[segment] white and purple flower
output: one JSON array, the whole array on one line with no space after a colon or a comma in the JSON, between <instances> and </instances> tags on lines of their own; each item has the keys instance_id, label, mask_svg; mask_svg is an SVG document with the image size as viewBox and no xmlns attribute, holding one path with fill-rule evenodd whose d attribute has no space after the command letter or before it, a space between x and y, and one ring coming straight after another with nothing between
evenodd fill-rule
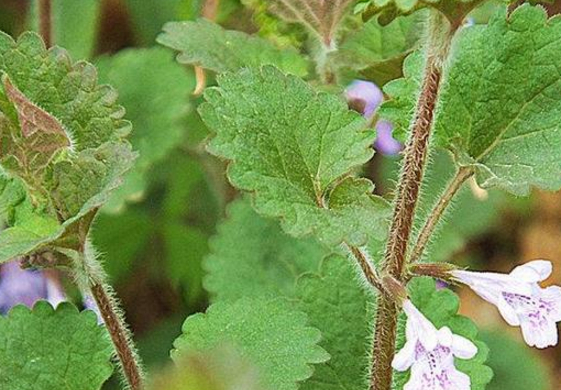
<instances>
[{"instance_id":1,"label":"white and purple flower","mask_svg":"<svg viewBox=\"0 0 561 390\"><path fill-rule=\"evenodd\" d=\"M406 333L406 342L404 346L396 355L391 366L398 371L404 371L411 370L411 376L403 390L470 390L471 381L468 375L457 370L454 364L454 358L467 359L473 358L477 352L477 348L470 340L455 334L446 326L438 329L407 299L402 306L407 316Z\"/></svg>"},{"instance_id":2,"label":"white and purple flower","mask_svg":"<svg viewBox=\"0 0 561 390\"><path fill-rule=\"evenodd\" d=\"M541 349L556 345L558 341L558 333L557 322L561 321L561 287L555 286L543 288L538 284L550 276L552 272L552 263L544 260L537 260L517 267L509 274L485 272L474 272L462 270L450 271L453 278L468 286L481 297L496 306L507 323L512 326L520 326L525 342L530 346L534 346Z\"/></svg>"},{"instance_id":3,"label":"white and purple flower","mask_svg":"<svg viewBox=\"0 0 561 390\"><path fill-rule=\"evenodd\" d=\"M377 109L383 100L383 94L376 84L367 81L359 80L354 80L345 91L346 98L349 103L350 107L359 112L368 120L372 119ZM382 153L388 155L394 155L399 153L402 149L402 144L392 137L393 125L386 121L381 120L376 123L377 137L374 144L375 148Z\"/></svg>"}]
</instances>

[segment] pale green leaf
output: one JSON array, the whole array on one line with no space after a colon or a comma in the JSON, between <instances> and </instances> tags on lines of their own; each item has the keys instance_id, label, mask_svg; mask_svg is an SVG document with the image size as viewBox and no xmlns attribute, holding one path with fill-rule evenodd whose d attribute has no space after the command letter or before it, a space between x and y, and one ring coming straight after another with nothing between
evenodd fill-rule
<instances>
[{"instance_id":1,"label":"pale green leaf","mask_svg":"<svg viewBox=\"0 0 561 390\"><path fill-rule=\"evenodd\" d=\"M129 140L139 155L134 167L127 175L122 187L117 190L104 210L115 212L122 208L126 201L138 200L142 198L147 186L147 176L150 168L164 158L172 149L180 144L185 137L185 118L189 109L189 94L194 88L194 79L191 73L187 71L173 60L172 55L165 49L156 47L148 49L128 49L110 57L103 57L96 62L100 81L113 85L119 92L119 102L125 107L127 119L135 126Z\"/></svg>"},{"instance_id":2,"label":"pale green leaf","mask_svg":"<svg viewBox=\"0 0 561 390\"><path fill-rule=\"evenodd\" d=\"M293 49L281 49L276 47L271 43L261 38L249 35L239 31L225 30L218 25L203 19L197 21L175 22L167 23L164 27L164 32L156 39L159 43L180 52L177 59L180 63L195 65L217 72L235 71L243 67L257 67L268 64L276 66L286 72L302 76L307 75L308 62Z\"/></svg>"},{"instance_id":3,"label":"pale green leaf","mask_svg":"<svg viewBox=\"0 0 561 390\"><path fill-rule=\"evenodd\" d=\"M369 385L368 373L371 365L371 341L375 318L374 303L374 296L365 288L366 282L359 279L359 272L352 263L351 259L339 256L332 256L325 259L319 272L306 274L298 280L297 290L298 308L307 313L311 325L318 328L323 336L320 344L331 356L331 360L316 367L314 375L299 387L304 390L331 390L368 389Z\"/></svg>"},{"instance_id":4,"label":"pale green leaf","mask_svg":"<svg viewBox=\"0 0 561 390\"><path fill-rule=\"evenodd\" d=\"M248 200L241 200L233 203L228 210L228 219L219 226L217 235L211 241L211 254L204 260L204 268L208 273L204 281L204 286L211 294L214 301L234 301L243 297L270 296L282 296L293 297L296 291L296 280L304 273L318 271L319 265L326 253L322 246L311 239L299 240L285 234L275 220L266 219L258 215L252 208Z\"/></svg>"},{"instance_id":5,"label":"pale green leaf","mask_svg":"<svg viewBox=\"0 0 561 390\"><path fill-rule=\"evenodd\" d=\"M0 387L4 390L59 390L64 389L99 390L104 382L110 377L113 371L111 360L113 349L109 336L105 328L97 324L97 319L94 313L90 311L79 313L75 307L68 303L63 303L55 310L46 302L40 302L31 310L23 306L18 306L11 310L7 317L0 317L0 336L3 341L0 350Z\"/></svg>"},{"instance_id":6,"label":"pale green leaf","mask_svg":"<svg viewBox=\"0 0 561 390\"><path fill-rule=\"evenodd\" d=\"M320 333L317 329L307 326L306 314L294 310L291 304L281 299L269 300L244 298L233 303L222 302L212 305L205 314L197 314L188 318L183 326L183 334L175 342L171 357L177 362L190 353L207 351L222 346L231 345L239 351L242 357L258 368L261 384L265 387L278 390L296 390L300 382L310 377L313 372L312 364L322 363L330 357L317 344L320 339Z\"/></svg>"},{"instance_id":7,"label":"pale green leaf","mask_svg":"<svg viewBox=\"0 0 561 390\"><path fill-rule=\"evenodd\" d=\"M244 69L236 73L219 77L219 87L206 90L206 103L201 106L200 112L205 122L216 134L208 146L209 152L232 161L228 171L231 182L240 189L253 192L254 206L259 213L273 217L280 217L285 231L294 236L316 235L323 243L336 244L345 241L357 245L365 244L373 236L380 238L386 234L386 219L389 207L383 199L372 195L373 185L368 180L349 177L357 167L369 160L373 153L371 146L375 133L368 129L363 118L350 110L340 98L326 93L317 93L308 84L293 76L286 76L272 66L259 69Z\"/></svg>"},{"instance_id":8,"label":"pale green leaf","mask_svg":"<svg viewBox=\"0 0 561 390\"><path fill-rule=\"evenodd\" d=\"M178 362L165 370L158 372L156 376L150 380L149 390L265 390L259 383L258 373L255 367L244 359L234 348L223 347L201 353L192 353L184 357Z\"/></svg>"}]
</instances>

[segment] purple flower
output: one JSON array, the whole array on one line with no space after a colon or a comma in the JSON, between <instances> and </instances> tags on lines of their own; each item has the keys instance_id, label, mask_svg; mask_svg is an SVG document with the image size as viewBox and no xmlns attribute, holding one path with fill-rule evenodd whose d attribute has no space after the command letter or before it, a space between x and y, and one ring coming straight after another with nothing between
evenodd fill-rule
<instances>
[{"instance_id":1,"label":"purple flower","mask_svg":"<svg viewBox=\"0 0 561 390\"><path fill-rule=\"evenodd\" d=\"M351 108L360 113L368 120L372 119L377 109L383 100L383 93L374 83L361 80L356 80L349 85L345 92L346 98ZM393 125L386 121L381 120L376 123L377 138L374 144L377 150L386 155L394 155L400 152L402 148L401 143L394 139L392 135L393 129Z\"/></svg>"},{"instance_id":2,"label":"purple flower","mask_svg":"<svg viewBox=\"0 0 561 390\"><path fill-rule=\"evenodd\" d=\"M345 92L347 100L352 108L361 113L366 119L371 119L376 110L383 100L383 93L374 83L360 80L354 80L347 88Z\"/></svg>"},{"instance_id":3,"label":"purple flower","mask_svg":"<svg viewBox=\"0 0 561 390\"><path fill-rule=\"evenodd\" d=\"M376 123L377 136L376 140L374 144L377 150L384 154L389 155L395 155L399 153L402 149L402 144L398 141L392 136L393 130L393 125L387 121L381 120Z\"/></svg>"},{"instance_id":4,"label":"purple flower","mask_svg":"<svg viewBox=\"0 0 561 390\"><path fill-rule=\"evenodd\" d=\"M39 300L47 300L55 307L61 302L66 300L64 293L58 281L47 275L44 271L25 270L21 268L19 261L12 261L1 266L0 271L0 312L5 314L14 306L21 304L31 307Z\"/></svg>"},{"instance_id":5,"label":"purple flower","mask_svg":"<svg viewBox=\"0 0 561 390\"><path fill-rule=\"evenodd\" d=\"M557 322L561 322L561 287L557 286L543 288L538 284L550 276L552 272L552 263L544 260L536 260L515 268L510 274L506 274L486 272L475 272L460 270L451 271L450 274L459 281L467 285L482 298L496 306L507 323L512 326L520 326L525 342L530 346L534 346L541 349L556 345L558 341Z\"/></svg>"},{"instance_id":6,"label":"purple flower","mask_svg":"<svg viewBox=\"0 0 561 390\"><path fill-rule=\"evenodd\" d=\"M396 355L391 366L398 371L404 371L411 370L410 380L404 385L404 390L469 390L471 385L469 376L457 370L454 364L454 358L467 359L473 358L477 352L477 347L469 340L461 336L453 334L449 327L444 327L439 330L407 299L402 306L407 316L406 331L406 342L404 346Z\"/></svg>"}]
</instances>

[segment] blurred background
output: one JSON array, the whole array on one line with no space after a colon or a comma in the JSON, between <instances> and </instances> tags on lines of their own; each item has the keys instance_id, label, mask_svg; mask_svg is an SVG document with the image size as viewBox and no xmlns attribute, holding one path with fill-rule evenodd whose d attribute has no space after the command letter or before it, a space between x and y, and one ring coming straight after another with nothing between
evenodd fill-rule
<instances>
[{"instance_id":1,"label":"blurred background","mask_svg":"<svg viewBox=\"0 0 561 390\"><path fill-rule=\"evenodd\" d=\"M125 309L127 319L135 335L142 357L150 371L167 363L173 340L180 334L181 325L187 315L206 310L208 297L204 289L204 261L209 252L209 242L227 213L227 205L239 196L224 177L224 164L204 152L204 141L208 133L195 111L202 98L193 95L197 82L194 69L176 64L172 51L157 46L155 39L167 21L196 19L202 15L214 19L226 28L264 35L282 45L305 45L301 32L295 29L282 36L276 34L260 0L159 0L54 0L54 42L69 50L74 59L85 59L98 65L100 80L116 87L134 129L130 140L140 154L137 166L95 223L94 241L104 255L106 268ZM516 199L500 193L488 193L471 183L461 194L432 248L433 260L447 261L480 269L508 272L516 265L533 259L550 259L557 272L550 281L561 285L561 194L536 192L528 199ZM466 289L460 289L461 313L474 319L491 350L490 361L496 375L488 390L557 390L561 381L561 346L538 353L524 346L518 330L506 326L493 306L485 304ZM17 264L3 265L0 276L0 308L4 313L16 303L32 304L36 299L47 298L53 302L66 298L90 308L87 298L84 302L65 275L20 270ZM378 140L378 152L364 172L376 182L376 191L389 198L394 190L400 146L389 138ZM16 37L23 31L36 28L32 2L21 0L0 0L0 29ZM424 189L420 213L426 212L452 172L448 156L436 153L432 156L428 183ZM485 23L497 3L492 2L470 19L474 23ZM350 107L365 110L362 103L347 90ZM546 5L551 15L561 8L558 3ZM349 80L369 78L358 73L348 75ZM107 390L117 388L115 380L106 385ZM213 84L212 75L206 74L206 83ZM388 80L372 79L380 84Z\"/></svg>"}]
</instances>

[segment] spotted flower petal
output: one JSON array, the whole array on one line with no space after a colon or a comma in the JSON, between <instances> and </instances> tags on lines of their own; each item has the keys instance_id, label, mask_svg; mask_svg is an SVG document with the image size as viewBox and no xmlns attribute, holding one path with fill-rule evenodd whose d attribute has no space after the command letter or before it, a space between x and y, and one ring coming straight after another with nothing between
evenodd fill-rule
<instances>
[{"instance_id":1,"label":"spotted flower petal","mask_svg":"<svg viewBox=\"0 0 561 390\"><path fill-rule=\"evenodd\" d=\"M447 327L437 329L408 299L404 304L404 310L407 316L406 333L406 342L404 346L396 355L392 363L393 368L399 371L411 370L411 376L403 390L470 390L470 380L469 376L457 370L454 364L454 357L465 359L472 359L477 352L477 348L470 340L455 334Z\"/></svg>"},{"instance_id":2,"label":"spotted flower petal","mask_svg":"<svg viewBox=\"0 0 561 390\"><path fill-rule=\"evenodd\" d=\"M558 341L558 335L557 322L561 321L561 287L555 286L543 288L538 284L548 278L552 272L551 262L542 260L536 260L515 268L510 274L464 271L451 271L451 275L456 279L472 288L479 296L496 306L507 323L512 326L520 326L525 342L530 346L536 347L541 349L556 345Z\"/></svg>"}]
</instances>

